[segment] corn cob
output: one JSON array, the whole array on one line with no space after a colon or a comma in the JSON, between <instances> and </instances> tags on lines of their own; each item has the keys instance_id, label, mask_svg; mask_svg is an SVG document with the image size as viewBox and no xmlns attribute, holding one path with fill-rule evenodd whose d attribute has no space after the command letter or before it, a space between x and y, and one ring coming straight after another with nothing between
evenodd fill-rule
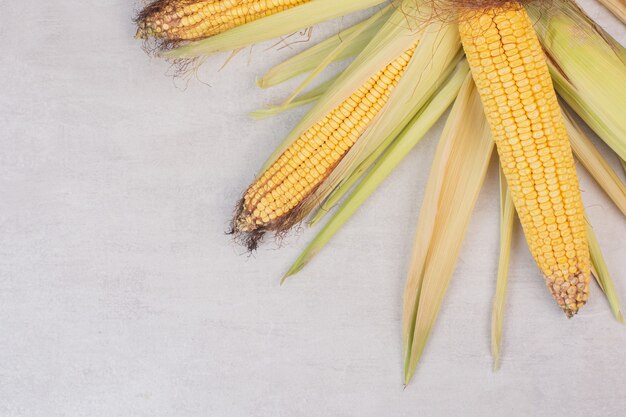
<instances>
[{"instance_id":1,"label":"corn cob","mask_svg":"<svg viewBox=\"0 0 626 417\"><path fill-rule=\"evenodd\" d=\"M144 8L137 18L138 29L136 37L144 39L152 37L174 41L186 41L202 39L221 33L233 28L269 15L306 3L311 0L161 0L157 0Z\"/></svg>"},{"instance_id":2,"label":"corn cob","mask_svg":"<svg viewBox=\"0 0 626 417\"><path fill-rule=\"evenodd\" d=\"M306 200L327 177L368 127L371 122L385 105L408 65L415 50L414 45L381 70L376 73L350 96L321 120L307 130L277 158L275 162L248 188L237 210L233 223L233 233L244 235L249 249L254 250L258 242L266 231L280 232L288 229L303 218L305 214L300 209Z\"/></svg>"},{"instance_id":3,"label":"corn cob","mask_svg":"<svg viewBox=\"0 0 626 417\"><path fill-rule=\"evenodd\" d=\"M543 52L526 11L515 1L500 6L462 11L459 18L459 30L469 63L482 100L509 187L531 251L545 277L547 286L563 311L570 317L584 305L589 296L590 260L582 200L569 141Z\"/></svg>"}]
</instances>

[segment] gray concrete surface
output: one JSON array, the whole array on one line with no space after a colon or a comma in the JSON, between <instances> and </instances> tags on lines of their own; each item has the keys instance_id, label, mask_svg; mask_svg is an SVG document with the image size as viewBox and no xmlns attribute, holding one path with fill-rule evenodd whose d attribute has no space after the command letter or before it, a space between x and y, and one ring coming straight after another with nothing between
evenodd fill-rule
<instances>
[{"instance_id":1,"label":"gray concrete surface","mask_svg":"<svg viewBox=\"0 0 626 417\"><path fill-rule=\"evenodd\" d=\"M210 58L187 87L167 76L168 64L147 58L133 38L133 1L52 0L44 2L2 2L0 21L0 415L8 417L106 416L315 417L380 416L623 416L626 412L626 329L614 321L597 285L588 306L569 322L552 303L519 233L515 243L507 305L502 370L492 374L489 347L489 322L497 253L497 180L493 166L469 230L453 282L414 382L404 391L401 377L400 300L418 210L441 122L305 271L281 288L277 280L314 233L309 230L289 237L279 252L271 242L250 258L224 234L234 203L270 151L304 112L300 111L255 123L245 113L283 97L295 83L267 91L255 88L254 77L307 45L268 49L271 42L241 53L219 72L226 55ZM622 298L626 303L626 222L584 170L581 174L584 199ZM586 0L583 5L624 44L626 36L623 26L596 3ZM314 31L311 43L356 20L358 16L326 24Z\"/></svg>"}]
</instances>

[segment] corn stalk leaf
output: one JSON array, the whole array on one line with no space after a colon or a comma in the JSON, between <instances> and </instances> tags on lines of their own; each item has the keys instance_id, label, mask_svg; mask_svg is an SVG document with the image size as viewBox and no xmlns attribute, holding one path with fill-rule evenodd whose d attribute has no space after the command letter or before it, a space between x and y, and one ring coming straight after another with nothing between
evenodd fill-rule
<instances>
[{"instance_id":1,"label":"corn stalk leaf","mask_svg":"<svg viewBox=\"0 0 626 417\"><path fill-rule=\"evenodd\" d=\"M610 275L595 233L588 220L587 221L587 232L591 258L592 262L592 273L605 295L609 303L612 312L617 321L625 325L626 323L622 313L618 297L612 279Z\"/></svg>"},{"instance_id":2,"label":"corn stalk leaf","mask_svg":"<svg viewBox=\"0 0 626 417\"><path fill-rule=\"evenodd\" d=\"M491 329L491 349L493 360L493 371L499 369L501 356L501 344L502 338L507 284L514 224L516 211L504 176L500 169L500 242L499 263L497 276L496 289L493 303Z\"/></svg>"},{"instance_id":3,"label":"corn stalk leaf","mask_svg":"<svg viewBox=\"0 0 626 417\"><path fill-rule=\"evenodd\" d=\"M577 158L590 173L619 209L626 217L626 187L621 181L617 175L593 144L578 125L569 112L564 109L564 118L573 151Z\"/></svg>"},{"instance_id":4,"label":"corn stalk leaf","mask_svg":"<svg viewBox=\"0 0 626 417\"><path fill-rule=\"evenodd\" d=\"M379 186L384 180L406 156L415 145L420 142L423 137L432 127L454 100L469 71L466 61L456 67L457 68L444 85L412 121L378 160L372 168L323 228L304 250L283 278L283 281L288 277L297 273L315 256Z\"/></svg>"},{"instance_id":5,"label":"corn stalk leaf","mask_svg":"<svg viewBox=\"0 0 626 417\"><path fill-rule=\"evenodd\" d=\"M371 40L391 13L391 5L375 13L372 17L336 34L312 47L273 67L262 77L256 82L260 88L267 88L277 85L295 77L313 70L334 51L338 51L333 57L331 62L337 62L358 55ZM353 37L356 32L357 36Z\"/></svg>"},{"instance_id":6,"label":"corn stalk leaf","mask_svg":"<svg viewBox=\"0 0 626 417\"><path fill-rule=\"evenodd\" d=\"M439 311L444 296L453 273L465 232L486 173L494 146L484 114L481 102L472 79L468 76L449 116L436 152L419 218L412 259L404 294L403 333L405 349L405 385L411 380Z\"/></svg>"},{"instance_id":7,"label":"corn stalk leaf","mask_svg":"<svg viewBox=\"0 0 626 417\"><path fill-rule=\"evenodd\" d=\"M314 0L309 2L275 14L254 21L232 29L218 35L184 45L163 53L164 57L172 59L190 58L239 49L253 44L295 32L322 22L381 4L387 0Z\"/></svg>"},{"instance_id":8,"label":"corn stalk leaf","mask_svg":"<svg viewBox=\"0 0 626 417\"><path fill-rule=\"evenodd\" d=\"M559 7L540 7L535 4L528 4L527 9L532 18L545 51L556 90L561 96L577 113L622 159L626 159L626 119L623 112L626 107L626 50L614 39L600 28L572 1L559 2Z\"/></svg>"}]
</instances>

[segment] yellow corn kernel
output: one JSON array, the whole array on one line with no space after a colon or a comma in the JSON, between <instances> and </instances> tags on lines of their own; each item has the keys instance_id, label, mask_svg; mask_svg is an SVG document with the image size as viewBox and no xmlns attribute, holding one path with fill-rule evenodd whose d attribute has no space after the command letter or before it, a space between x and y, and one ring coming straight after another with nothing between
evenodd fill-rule
<instances>
[{"instance_id":1,"label":"yellow corn kernel","mask_svg":"<svg viewBox=\"0 0 626 417\"><path fill-rule=\"evenodd\" d=\"M523 7L516 3L509 3L501 7L461 12L459 28L462 41L500 157L502 167L530 249L546 279L546 284L559 305L570 318L588 300L590 276L590 260L582 201L571 148L543 52L528 16Z\"/></svg>"},{"instance_id":2,"label":"yellow corn kernel","mask_svg":"<svg viewBox=\"0 0 626 417\"><path fill-rule=\"evenodd\" d=\"M369 80L329 114L306 131L286 149L266 171L248 188L236 213L233 229L233 233L247 233L252 239L248 245L252 250L265 231L281 232L289 228L303 217L298 208L328 176L367 128L380 109L384 107L410 61L415 49L412 47L383 69L372 76ZM392 71L395 67L400 71Z\"/></svg>"},{"instance_id":3,"label":"yellow corn kernel","mask_svg":"<svg viewBox=\"0 0 626 417\"><path fill-rule=\"evenodd\" d=\"M140 13L137 19L138 26L137 37L144 39L152 37L174 41L187 41L201 39L219 34L233 28L269 15L306 3L311 0L170 0L157 0L144 8Z\"/></svg>"}]
</instances>

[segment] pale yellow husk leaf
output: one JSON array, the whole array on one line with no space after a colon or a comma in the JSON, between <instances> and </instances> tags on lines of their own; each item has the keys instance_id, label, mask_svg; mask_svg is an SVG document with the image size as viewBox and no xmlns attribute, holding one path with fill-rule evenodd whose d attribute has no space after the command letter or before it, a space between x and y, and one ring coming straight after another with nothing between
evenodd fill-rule
<instances>
[{"instance_id":1,"label":"pale yellow husk leaf","mask_svg":"<svg viewBox=\"0 0 626 417\"><path fill-rule=\"evenodd\" d=\"M491 349L493 360L493 369L496 370L500 368L501 352L501 345L503 329L506 293L511 252L512 239L515 222L516 212L505 178L500 169L500 243L499 260L495 293L492 310L491 337Z\"/></svg>"},{"instance_id":2,"label":"pale yellow husk leaf","mask_svg":"<svg viewBox=\"0 0 626 417\"><path fill-rule=\"evenodd\" d=\"M566 127L572 148L575 155L582 164L625 216L626 216L626 186L621 181L617 175L583 131L569 112L564 109L563 113Z\"/></svg>"},{"instance_id":3,"label":"pale yellow husk leaf","mask_svg":"<svg viewBox=\"0 0 626 417\"><path fill-rule=\"evenodd\" d=\"M409 382L414 373L441 305L445 293L453 273L464 235L488 167L494 145L478 94L471 77L467 77L448 119L436 152L420 213L411 263L404 294L403 325L403 334L405 350L405 383Z\"/></svg>"}]
</instances>

